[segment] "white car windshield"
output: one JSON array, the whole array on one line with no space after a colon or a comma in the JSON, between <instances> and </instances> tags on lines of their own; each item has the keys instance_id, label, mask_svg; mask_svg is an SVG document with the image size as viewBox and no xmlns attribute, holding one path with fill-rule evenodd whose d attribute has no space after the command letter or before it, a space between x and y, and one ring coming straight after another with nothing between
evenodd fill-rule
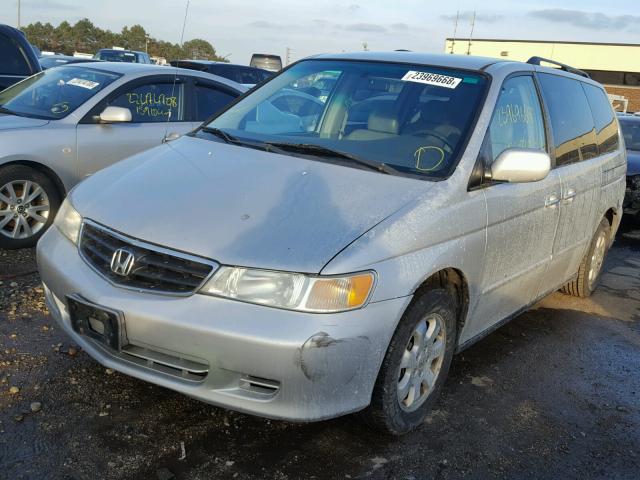
<instances>
[{"instance_id":1,"label":"white car windshield","mask_svg":"<svg viewBox=\"0 0 640 480\"><path fill-rule=\"evenodd\" d=\"M47 119L59 119L65 117L122 75L118 74L79 66L64 66L45 70L14 85L0 93L0 113L7 113L29 117Z\"/></svg>"},{"instance_id":2,"label":"white car windshield","mask_svg":"<svg viewBox=\"0 0 640 480\"><path fill-rule=\"evenodd\" d=\"M488 83L487 77L480 73L420 65L374 62L325 60L303 61L286 70L224 112L202 129L199 135L214 134L215 139L277 152L314 157L324 161L355 164L390 173L424 177L447 177L454 168L470 130Z\"/></svg>"}]
</instances>

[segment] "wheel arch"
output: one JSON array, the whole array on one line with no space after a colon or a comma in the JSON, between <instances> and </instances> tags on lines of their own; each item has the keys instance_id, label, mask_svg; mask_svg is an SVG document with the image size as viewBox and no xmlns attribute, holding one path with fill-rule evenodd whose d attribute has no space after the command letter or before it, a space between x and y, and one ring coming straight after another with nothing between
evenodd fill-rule
<instances>
[{"instance_id":1,"label":"wheel arch","mask_svg":"<svg viewBox=\"0 0 640 480\"><path fill-rule=\"evenodd\" d=\"M611 235L609 241L610 246L615 238L615 234L621 221L621 216L617 208L611 207L605 212L604 217L608 222L611 229Z\"/></svg>"},{"instance_id":2,"label":"wheel arch","mask_svg":"<svg viewBox=\"0 0 640 480\"><path fill-rule=\"evenodd\" d=\"M457 335L459 336L466 322L469 306L469 285L468 280L464 273L459 269L451 267L447 267L439 270L433 273L429 276L417 287L413 293L414 297L426 290L433 288L443 288L450 292L456 303Z\"/></svg>"},{"instance_id":3,"label":"wheel arch","mask_svg":"<svg viewBox=\"0 0 640 480\"><path fill-rule=\"evenodd\" d=\"M66 197L67 190L64 184L60 178L52 169L41 163L28 160L15 160L13 161L7 162L0 165L0 169L11 166L23 166L31 168L47 176L54 184L62 200Z\"/></svg>"}]
</instances>

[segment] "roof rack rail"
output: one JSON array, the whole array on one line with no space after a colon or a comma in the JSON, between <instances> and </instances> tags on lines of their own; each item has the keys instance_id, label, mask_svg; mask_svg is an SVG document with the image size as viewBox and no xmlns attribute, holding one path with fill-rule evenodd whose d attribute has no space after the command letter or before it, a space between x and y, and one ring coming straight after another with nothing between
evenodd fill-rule
<instances>
[{"instance_id":1,"label":"roof rack rail","mask_svg":"<svg viewBox=\"0 0 640 480\"><path fill-rule=\"evenodd\" d=\"M549 63L555 65L559 66L561 70L581 76L587 78L591 78L589 74L583 71L560 62L549 59L543 57L533 56L527 62L528 64L537 65L541 65L541 62Z\"/></svg>"}]
</instances>

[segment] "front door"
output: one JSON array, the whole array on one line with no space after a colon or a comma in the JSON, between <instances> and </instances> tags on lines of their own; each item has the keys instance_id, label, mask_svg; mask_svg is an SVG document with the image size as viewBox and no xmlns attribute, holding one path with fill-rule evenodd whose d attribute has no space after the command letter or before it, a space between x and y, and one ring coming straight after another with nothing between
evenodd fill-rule
<instances>
[{"instance_id":1,"label":"front door","mask_svg":"<svg viewBox=\"0 0 640 480\"><path fill-rule=\"evenodd\" d=\"M554 238L559 216L560 180L557 172L552 171L544 180L528 183L503 183L489 184L484 190L487 206L487 245L484 259L477 259L484 264L480 298L471 316L462 341L468 340L494 324L524 307L534 300L541 279L551 259ZM512 148L547 151L545 126L537 89L532 76L527 74L510 77L504 82L483 146L482 156L487 167L505 150Z\"/></svg>"},{"instance_id":2,"label":"front door","mask_svg":"<svg viewBox=\"0 0 640 480\"><path fill-rule=\"evenodd\" d=\"M161 144L165 137L175 137L190 132L193 126L187 117L185 95L186 84L180 80L174 84L172 75L144 80L134 80L118 89L93 109L77 126L77 148L79 171L81 179L120 160ZM131 122L103 124L98 121L99 113L107 106L114 106L128 108L133 116Z\"/></svg>"}]
</instances>

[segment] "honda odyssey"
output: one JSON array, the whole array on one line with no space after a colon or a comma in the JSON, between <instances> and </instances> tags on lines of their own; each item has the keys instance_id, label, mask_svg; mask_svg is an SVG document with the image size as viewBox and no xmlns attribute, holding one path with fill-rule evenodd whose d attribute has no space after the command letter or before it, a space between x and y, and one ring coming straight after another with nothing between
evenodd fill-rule
<instances>
[{"instance_id":1,"label":"honda odyssey","mask_svg":"<svg viewBox=\"0 0 640 480\"><path fill-rule=\"evenodd\" d=\"M359 411L380 430L399 435L420 425L436 399L455 355L556 289L584 298L596 288L604 259L619 224L625 187L626 158L618 123L603 88L572 67L547 68L537 58L525 63L467 56L364 52L355 54L322 55L293 64L187 136L132 157L91 176L69 194L51 228L38 243L38 262L50 311L74 341L105 366L218 406L267 417L310 422ZM318 78L336 78L319 107L307 90Z\"/></svg>"}]
</instances>

